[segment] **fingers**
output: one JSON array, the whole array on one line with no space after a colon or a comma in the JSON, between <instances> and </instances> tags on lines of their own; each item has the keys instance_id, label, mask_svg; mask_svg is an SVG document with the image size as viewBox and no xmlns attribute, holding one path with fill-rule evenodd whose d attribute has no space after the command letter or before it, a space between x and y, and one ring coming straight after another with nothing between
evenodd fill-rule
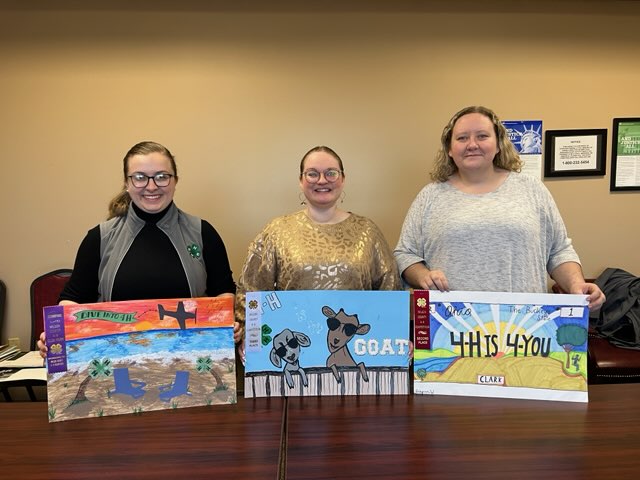
<instances>
[{"instance_id":1,"label":"fingers","mask_svg":"<svg viewBox=\"0 0 640 480\"><path fill-rule=\"evenodd\" d=\"M599 287L593 283L585 283L577 286L573 292L574 293L583 294L587 295L588 306L591 311L595 311L599 309L603 304L606 300L606 297Z\"/></svg>"},{"instance_id":2,"label":"fingers","mask_svg":"<svg viewBox=\"0 0 640 480\"><path fill-rule=\"evenodd\" d=\"M234 322L234 332L233 336L234 338L234 342L237 344L242 342L244 335L244 329L242 325L238 322Z\"/></svg>"},{"instance_id":3,"label":"fingers","mask_svg":"<svg viewBox=\"0 0 640 480\"><path fill-rule=\"evenodd\" d=\"M585 284L588 286L587 291L588 296L587 299L589 303L589 309L593 311L600 309L606 300L606 296L604 294L597 285L593 284Z\"/></svg>"},{"instance_id":4,"label":"fingers","mask_svg":"<svg viewBox=\"0 0 640 480\"><path fill-rule=\"evenodd\" d=\"M40 335L40 339L38 340L37 345L40 355L43 359L46 358L47 352L48 350L46 346L46 336L44 331Z\"/></svg>"},{"instance_id":5,"label":"fingers","mask_svg":"<svg viewBox=\"0 0 640 480\"><path fill-rule=\"evenodd\" d=\"M449 286L448 281L445 275L442 271L438 270L431 270L427 272L424 278L423 286L425 289L432 290L449 291Z\"/></svg>"}]
</instances>

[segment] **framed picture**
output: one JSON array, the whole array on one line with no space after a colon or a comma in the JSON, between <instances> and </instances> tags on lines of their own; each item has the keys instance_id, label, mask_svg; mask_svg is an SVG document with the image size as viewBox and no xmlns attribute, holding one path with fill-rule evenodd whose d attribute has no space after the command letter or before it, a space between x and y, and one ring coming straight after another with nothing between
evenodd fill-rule
<instances>
[{"instance_id":1,"label":"framed picture","mask_svg":"<svg viewBox=\"0 0 640 480\"><path fill-rule=\"evenodd\" d=\"M614 118L613 123L613 131L611 165L611 174L610 191L640 191L640 118Z\"/></svg>"},{"instance_id":2,"label":"framed picture","mask_svg":"<svg viewBox=\"0 0 640 480\"><path fill-rule=\"evenodd\" d=\"M583 176L603 176L606 172L606 155L607 129L581 129L579 130L546 130L545 135L545 154L544 177Z\"/></svg>"}]
</instances>

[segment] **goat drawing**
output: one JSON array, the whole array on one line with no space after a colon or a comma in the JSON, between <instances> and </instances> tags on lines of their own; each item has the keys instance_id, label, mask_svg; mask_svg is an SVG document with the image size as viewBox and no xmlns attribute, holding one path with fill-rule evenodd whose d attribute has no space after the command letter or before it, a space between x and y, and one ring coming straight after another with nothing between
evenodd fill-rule
<instances>
[{"instance_id":1,"label":"goat drawing","mask_svg":"<svg viewBox=\"0 0 640 480\"><path fill-rule=\"evenodd\" d=\"M270 353L270 360L275 367L280 368L284 359L285 364L283 370L286 382L289 388L294 388L294 384L292 372L298 372L305 387L308 385L306 373L299 363L301 347L307 347L311 344L311 340L306 334L299 332L294 332L288 329L285 329L273 338L273 347Z\"/></svg>"},{"instance_id":2,"label":"goat drawing","mask_svg":"<svg viewBox=\"0 0 640 480\"><path fill-rule=\"evenodd\" d=\"M324 306L322 309L323 314L327 317L328 332L327 337L327 345L330 353L327 359L326 366L331 369L338 383L341 382L337 367L348 367L357 366L364 381L368 382L368 376L363 362L356 364L347 345L355 335L363 335L369 332L370 328L370 324L360 324L357 315L347 315L342 308L336 313L328 306Z\"/></svg>"}]
</instances>

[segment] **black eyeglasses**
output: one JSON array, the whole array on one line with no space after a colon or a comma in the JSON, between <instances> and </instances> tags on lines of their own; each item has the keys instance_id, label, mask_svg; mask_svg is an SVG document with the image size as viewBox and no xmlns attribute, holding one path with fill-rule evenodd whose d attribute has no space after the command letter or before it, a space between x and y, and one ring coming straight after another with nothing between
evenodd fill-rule
<instances>
[{"instance_id":1,"label":"black eyeglasses","mask_svg":"<svg viewBox=\"0 0 640 480\"><path fill-rule=\"evenodd\" d=\"M152 179L157 187L165 187L169 185L171 181L171 179L174 175L165 172L161 172L151 176L149 176L140 172L137 172L127 177L131 180L131 182L135 188L143 188L147 186L150 179Z\"/></svg>"},{"instance_id":2,"label":"black eyeglasses","mask_svg":"<svg viewBox=\"0 0 640 480\"><path fill-rule=\"evenodd\" d=\"M283 345L275 350L276 354L281 358L284 358L287 352L287 348ZM296 338L294 337L287 342L287 345L292 349L298 348L299 344Z\"/></svg>"},{"instance_id":3,"label":"black eyeglasses","mask_svg":"<svg viewBox=\"0 0 640 480\"><path fill-rule=\"evenodd\" d=\"M329 330L334 331L338 329L342 325L343 325L343 329L344 333L348 336L353 336L356 332L358 328L356 325L351 324L342 324L336 317L330 317L326 319Z\"/></svg>"}]
</instances>

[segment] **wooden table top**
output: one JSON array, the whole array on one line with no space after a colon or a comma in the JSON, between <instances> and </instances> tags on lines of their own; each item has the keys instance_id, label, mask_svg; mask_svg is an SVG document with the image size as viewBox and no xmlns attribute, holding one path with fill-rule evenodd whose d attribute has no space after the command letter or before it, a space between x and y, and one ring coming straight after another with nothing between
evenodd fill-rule
<instances>
[{"instance_id":1,"label":"wooden table top","mask_svg":"<svg viewBox=\"0 0 640 480\"><path fill-rule=\"evenodd\" d=\"M48 423L46 402L17 402L0 404L0 478L41 479L172 479L176 480L211 479L214 472L222 479L273 479L277 477L283 418L286 400L278 398L259 402L240 400L234 405L200 407L148 412L138 416L124 415Z\"/></svg>"},{"instance_id":2,"label":"wooden table top","mask_svg":"<svg viewBox=\"0 0 640 480\"><path fill-rule=\"evenodd\" d=\"M542 478L611 479L636 478L640 469L640 384L600 385L590 388L590 403L576 403L445 396L335 397L289 399L286 459L287 478L300 479L382 478L405 479Z\"/></svg>"},{"instance_id":3,"label":"wooden table top","mask_svg":"<svg viewBox=\"0 0 640 480\"><path fill-rule=\"evenodd\" d=\"M574 478L578 479L635 478L640 470L640 384L592 385L589 404L447 396L390 396L278 398L240 399L237 405L190 408L53 423L48 423L46 402L0 403L0 477L31 479L193 479L197 478L246 479L326 479L391 478L396 479L437 478Z\"/></svg>"}]
</instances>

